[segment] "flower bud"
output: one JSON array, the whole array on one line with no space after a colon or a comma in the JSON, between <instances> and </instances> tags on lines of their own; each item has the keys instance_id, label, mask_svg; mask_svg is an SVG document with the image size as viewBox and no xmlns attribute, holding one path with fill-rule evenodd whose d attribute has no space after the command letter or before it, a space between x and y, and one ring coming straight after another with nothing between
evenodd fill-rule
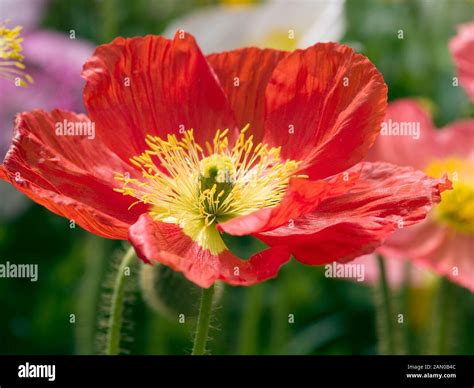
<instances>
[{"instance_id":1,"label":"flower bud","mask_svg":"<svg viewBox=\"0 0 474 388\"><path fill-rule=\"evenodd\" d=\"M201 288L189 281L180 273L173 270L169 267L164 265L158 264L152 265L142 264L140 274L140 287L144 300L149 307L155 311L173 321L182 314L191 319L197 317L199 307L201 292ZM214 303L219 300L222 294L222 287L221 283L217 283L215 292Z\"/></svg>"}]
</instances>

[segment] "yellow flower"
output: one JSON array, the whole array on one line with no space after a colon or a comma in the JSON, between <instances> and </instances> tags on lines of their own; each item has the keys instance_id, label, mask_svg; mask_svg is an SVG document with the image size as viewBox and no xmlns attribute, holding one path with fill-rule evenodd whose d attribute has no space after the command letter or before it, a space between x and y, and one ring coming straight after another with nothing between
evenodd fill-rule
<instances>
[{"instance_id":1,"label":"yellow flower","mask_svg":"<svg viewBox=\"0 0 474 388\"><path fill-rule=\"evenodd\" d=\"M33 81L32 77L25 72L25 65L23 64L24 56L21 54L22 50L21 44L23 40L20 35L22 28L21 26L16 26L12 28L7 27L8 20L4 22L0 22L0 77L14 80L15 84L19 86L26 86L27 82L32 83Z\"/></svg>"}]
</instances>

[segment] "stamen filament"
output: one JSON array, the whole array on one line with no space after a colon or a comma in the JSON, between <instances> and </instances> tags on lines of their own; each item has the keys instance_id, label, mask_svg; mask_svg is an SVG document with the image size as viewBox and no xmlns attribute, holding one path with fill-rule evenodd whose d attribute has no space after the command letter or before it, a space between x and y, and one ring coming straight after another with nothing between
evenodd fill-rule
<instances>
[{"instance_id":1,"label":"stamen filament","mask_svg":"<svg viewBox=\"0 0 474 388\"><path fill-rule=\"evenodd\" d=\"M116 180L122 183L122 187L114 190L137 199L131 206L141 202L150 205L150 213L155 220L175 223L181 226L184 232L203 247L217 254L226 248L215 227L217 223L253 212L259 209L276 206L281 200L286 190L290 177L294 176L298 168L299 162L290 160L284 161L280 160L280 147L269 148L266 144L254 144L253 135L245 137L250 125L246 125L241 131L233 147L229 147L229 129L217 130L211 143L205 142L206 153L195 141L192 129L185 132L179 140L175 135L168 135L166 139L148 135L145 140L149 148L140 155L131 158L131 163L141 171L141 177L130 178L121 173L116 174Z\"/></svg>"}]
</instances>

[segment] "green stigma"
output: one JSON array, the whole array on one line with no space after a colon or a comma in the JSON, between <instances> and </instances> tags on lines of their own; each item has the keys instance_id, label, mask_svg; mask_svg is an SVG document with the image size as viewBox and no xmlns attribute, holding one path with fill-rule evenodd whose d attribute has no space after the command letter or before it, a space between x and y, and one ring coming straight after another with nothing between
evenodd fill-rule
<instances>
[{"instance_id":1,"label":"green stigma","mask_svg":"<svg viewBox=\"0 0 474 388\"><path fill-rule=\"evenodd\" d=\"M201 192L208 190L213 192L214 200L223 201L230 193L234 187L235 175L235 169L234 164L230 156L224 155L214 154L204 158L200 162L199 168L200 170L199 180L201 189Z\"/></svg>"}]
</instances>

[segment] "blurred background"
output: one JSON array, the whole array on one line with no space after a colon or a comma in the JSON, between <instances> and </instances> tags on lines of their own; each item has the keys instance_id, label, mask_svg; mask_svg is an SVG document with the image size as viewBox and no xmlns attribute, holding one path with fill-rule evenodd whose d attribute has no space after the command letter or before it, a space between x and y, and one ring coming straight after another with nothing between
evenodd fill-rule
<instances>
[{"instance_id":1,"label":"blurred background","mask_svg":"<svg viewBox=\"0 0 474 388\"><path fill-rule=\"evenodd\" d=\"M291 49L308 46L318 41L340 41L369 57L382 73L389 87L389 100L417 96L429 105L438 128L454 120L474 116L474 110L461 88L446 88L455 73L447 42L456 34L456 24L474 20L474 0L375 0L262 2L258 1L164 0L0 0L0 20L11 19L12 25L23 25L25 62L36 83L25 88L15 88L0 79L0 151L2 158L9 145L15 113L36 108L51 109L55 107L83 112L81 94L83 82L79 75L82 64L96 45L111 41L114 37L153 34L171 35L180 27L195 34L205 53L251 45ZM31 282L27 279L0 279L0 354L93 354L101 352L110 293L110 280L122 248L121 243L97 238L24 198L0 181L0 262L39 264L39 281ZM292 261L282 269L277 279L249 288L223 287L217 304L209 348L213 354L374 354L378 353L376 311L377 285L368 278L363 282L326 278L322 267L307 267ZM134 354L189 354L198 293L168 271L144 272L137 260L129 283L123 352ZM429 353L474 354L474 294L451 283L453 301L443 301L441 278L423 271L423 282L392 285L397 309L405 315L401 340L405 352L410 354ZM227 241L242 258L260 249L257 241L242 238ZM433 339L439 331L439 315L449 314L449 327L445 328L445 344L439 349ZM159 284L160 298L140 292L144 282ZM290 28L295 28L296 40L290 44L284 38ZM184 322L178 315L186 311ZM170 296L166 290L178 290ZM398 39L401 29L405 39Z\"/></svg>"}]
</instances>

